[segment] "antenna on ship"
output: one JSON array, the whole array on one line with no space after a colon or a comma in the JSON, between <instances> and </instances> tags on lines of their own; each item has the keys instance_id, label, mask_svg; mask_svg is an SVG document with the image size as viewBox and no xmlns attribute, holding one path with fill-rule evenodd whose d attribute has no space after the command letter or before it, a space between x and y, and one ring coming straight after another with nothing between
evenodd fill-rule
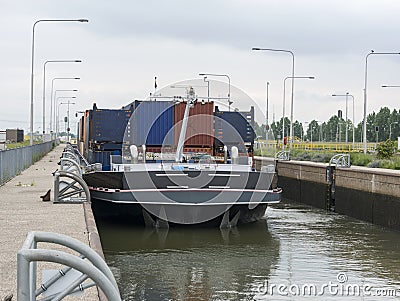
<instances>
[{"instance_id":1,"label":"antenna on ship","mask_svg":"<svg viewBox=\"0 0 400 301\"><path fill-rule=\"evenodd\" d=\"M157 78L155 75L154 80L154 96L156 96L157 84ZM156 101L156 98L154 98L154 101Z\"/></svg>"}]
</instances>

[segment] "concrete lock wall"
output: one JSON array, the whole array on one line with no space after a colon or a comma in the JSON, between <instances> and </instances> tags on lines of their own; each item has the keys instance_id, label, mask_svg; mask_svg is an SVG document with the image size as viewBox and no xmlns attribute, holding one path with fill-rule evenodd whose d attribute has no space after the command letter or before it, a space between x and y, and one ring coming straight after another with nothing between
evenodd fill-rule
<instances>
[{"instance_id":1,"label":"concrete lock wall","mask_svg":"<svg viewBox=\"0 0 400 301\"><path fill-rule=\"evenodd\" d=\"M42 158L46 154L54 147L55 143L54 141L49 141L49 142L38 144L31 146L21 147L13 149L4 150L0 151L0 185L2 185L20 173L34 163Z\"/></svg>"},{"instance_id":2,"label":"concrete lock wall","mask_svg":"<svg viewBox=\"0 0 400 301\"><path fill-rule=\"evenodd\" d=\"M335 207L335 212L346 215L376 224L400 230L400 171L352 166L349 168L337 168L335 171L335 191L334 195ZM278 175L278 186L283 188L283 198L311 205L318 208L326 209L328 206L329 189L330 187L326 177L326 170L327 164L301 161L279 161L276 167ZM272 164L274 159L268 158L255 157L255 162L257 170L264 165Z\"/></svg>"}]
</instances>

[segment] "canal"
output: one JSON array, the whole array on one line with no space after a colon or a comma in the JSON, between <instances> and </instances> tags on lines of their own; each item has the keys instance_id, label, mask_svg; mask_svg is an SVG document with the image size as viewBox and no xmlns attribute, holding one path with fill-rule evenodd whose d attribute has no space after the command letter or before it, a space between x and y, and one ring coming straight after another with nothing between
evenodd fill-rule
<instances>
[{"instance_id":1,"label":"canal","mask_svg":"<svg viewBox=\"0 0 400 301\"><path fill-rule=\"evenodd\" d=\"M340 215L294 203L282 203L267 209L266 219L253 224L243 225L231 230L187 228L172 228L168 230L148 229L97 221L103 247L107 262L115 275L124 300L304 300L398 300L400 296L400 232L388 229Z\"/></svg>"}]
</instances>

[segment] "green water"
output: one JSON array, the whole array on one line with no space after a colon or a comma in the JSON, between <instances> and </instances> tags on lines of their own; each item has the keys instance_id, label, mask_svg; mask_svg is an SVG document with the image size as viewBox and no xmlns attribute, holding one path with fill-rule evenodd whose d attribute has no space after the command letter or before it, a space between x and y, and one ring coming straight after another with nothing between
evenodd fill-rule
<instances>
[{"instance_id":1,"label":"green water","mask_svg":"<svg viewBox=\"0 0 400 301\"><path fill-rule=\"evenodd\" d=\"M267 209L266 219L253 224L243 225L231 230L184 228L174 228L167 230L148 229L111 224L97 221L107 262L115 275L122 295L125 300L338 300L400 300L400 232L391 230L313 208L297 204L281 204Z\"/></svg>"}]
</instances>

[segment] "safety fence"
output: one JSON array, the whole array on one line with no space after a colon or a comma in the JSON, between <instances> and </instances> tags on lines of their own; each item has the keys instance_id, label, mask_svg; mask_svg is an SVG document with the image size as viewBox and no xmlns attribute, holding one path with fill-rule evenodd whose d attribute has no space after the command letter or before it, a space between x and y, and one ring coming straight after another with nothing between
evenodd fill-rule
<instances>
[{"instance_id":1,"label":"safety fence","mask_svg":"<svg viewBox=\"0 0 400 301\"><path fill-rule=\"evenodd\" d=\"M326 142L315 141L311 142L304 142L294 141L292 145L292 149L303 150L324 150L336 152L363 152L364 148L364 144L360 142L354 143L350 142L346 143ZM283 145L281 141L271 140L268 141L267 147L264 139L263 141L259 141L255 142L254 149L283 149ZM367 143L367 152L374 152L376 148L377 144L375 143ZM291 144L287 143L285 148L289 148Z\"/></svg>"},{"instance_id":2,"label":"safety fence","mask_svg":"<svg viewBox=\"0 0 400 301\"><path fill-rule=\"evenodd\" d=\"M0 185L2 185L20 173L31 165L39 160L46 154L52 150L56 144L56 141L51 141L43 143L33 145L31 146L21 147L13 149L4 150L0 151Z\"/></svg>"}]
</instances>

